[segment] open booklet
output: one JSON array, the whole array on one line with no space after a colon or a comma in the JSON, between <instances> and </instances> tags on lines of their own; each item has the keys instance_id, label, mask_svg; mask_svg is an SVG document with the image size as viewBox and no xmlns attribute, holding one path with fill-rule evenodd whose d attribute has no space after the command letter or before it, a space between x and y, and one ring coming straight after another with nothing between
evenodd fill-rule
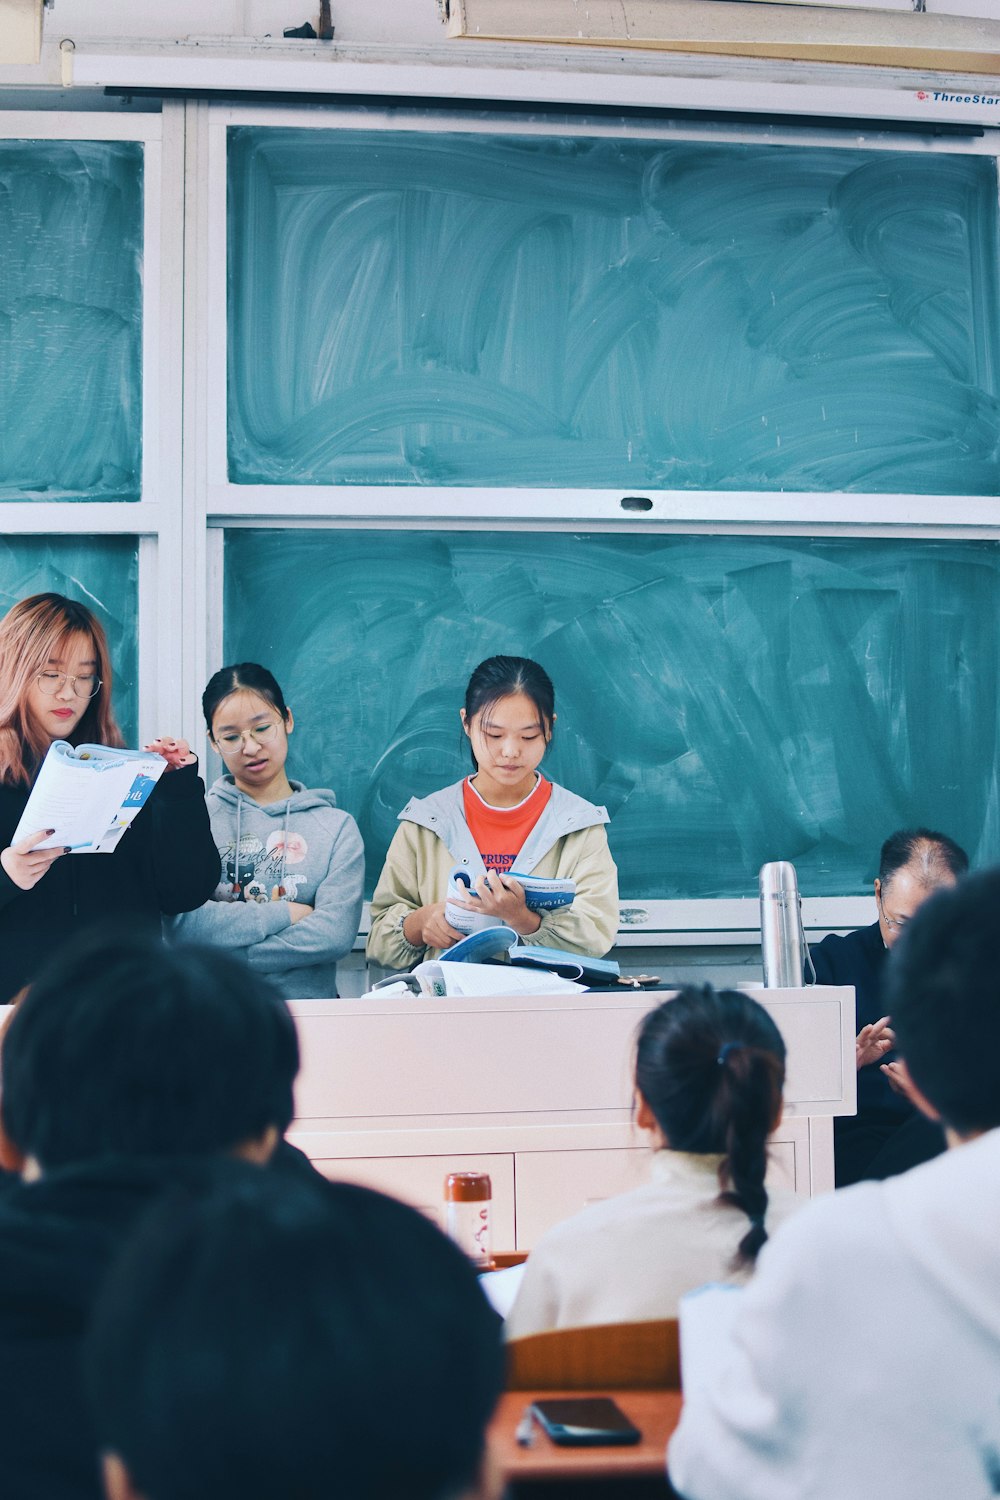
<instances>
[{"instance_id":1,"label":"open booklet","mask_svg":"<svg viewBox=\"0 0 1000 1500\"><path fill-rule=\"evenodd\" d=\"M683 1373L683 1388L686 1395L712 1390L725 1367L733 1346L733 1330L742 1308L744 1299L744 1288L729 1284L708 1283L680 1296L678 1307L681 1362Z\"/></svg>"},{"instance_id":2,"label":"open booklet","mask_svg":"<svg viewBox=\"0 0 1000 1500\"><path fill-rule=\"evenodd\" d=\"M11 841L15 843L39 830L52 828L55 832L36 847L45 848L63 846L76 853L111 853L168 766L165 758L153 752L124 750L89 744L75 747L59 739L50 745Z\"/></svg>"},{"instance_id":3,"label":"open booklet","mask_svg":"<svg viewBox=\"0 0 1000 1500\"><path fill-rule=\"evenodd\" d=\"M515 993L574 993L593 985L615 984L621 972L617 962L521 943L513 929L499 924L474 933L440 954L438 959L418 963L410 973L386 977L369 994L492 995Z\"/></svg>"},{"instance_id":4,"label":"open booklet","mask_svg":"<svg viewBox=\"0 0 1000 1500\"><path fill-rule=\"evenodd\" d=\"M459 932L470 934L491 926L500 926L500 919L474 912L456 904L456 899L475 901L479 899L474 887L475 879L468 869L456 865L450 872L446 895L445 917L449 924ZM571 879L543 877L521 873L512 869L507 875L521 884L525 893L525 902L529 910L547 912L563 908L572 904L576 893L576 883ZM486 872L488 881L495 872Z\"/></svg>"},{"instance_id":5,"label":"open booklet","mask_svg":"<svg viewBox=\"0 0 1000 1500\"><path fill-rule=\"evenodd\" d=\"M438 961L447 964L479 963L498 959L516 967L527 967L556 974L564 978L588 985L614 983L620 977L620 967L616 960L597 958L562 950L522 942L510 927L498 925L475 932L441 953Z\"/></svg>"},{"instance_id":6,"label":"open booklet","mask_svg":"<svg viewBox=\"0 0 1000 1500\"><path fill-rule=\"evenodd\" d=\"M447 964L439 960L429 960L418 964L408 973L388 977L377 984L363 998L391 998L409 995L431 997L459 996L467 998L525 994L574 994L582 992L585 986L552 973L533 971L507 964L489 964L470 962Z\"/></svg>"}]
</instances>

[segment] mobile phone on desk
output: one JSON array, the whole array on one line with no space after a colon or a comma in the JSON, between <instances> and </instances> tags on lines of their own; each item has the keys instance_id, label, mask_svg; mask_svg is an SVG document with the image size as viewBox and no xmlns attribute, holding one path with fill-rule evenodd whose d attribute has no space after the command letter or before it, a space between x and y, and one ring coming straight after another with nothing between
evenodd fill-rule
<instances>
[{"instance_id":1,"label":"mobile phone on desk","mask_svg":"<svg viewBox=\"0 0 1000 1500\"><path fill-rule=\"evenodd\" d=\"M567 1446L629 1445L640 1442L641 1433L612 1399L602 1397L581 1398L545 1398L533 1402L534 1415L553 1442Z\"/></svg>"}]
</instances>

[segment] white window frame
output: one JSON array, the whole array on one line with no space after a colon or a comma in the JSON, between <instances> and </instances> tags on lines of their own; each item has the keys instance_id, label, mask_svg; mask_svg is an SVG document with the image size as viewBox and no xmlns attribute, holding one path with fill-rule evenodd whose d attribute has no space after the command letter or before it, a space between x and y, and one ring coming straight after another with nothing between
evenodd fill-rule
<instances>
[{"instance_id":1,"label":"white window frame","mask_svg":"<svg viewBox=\"0 0 1000 1500\"><path fill-rule=\"evenodd\" d=\"M0 527L7 536L132 536L138 540L138 714L140 743L164 732L179 732L184 710L180 621L173 606L181 560L181 391L183 232L183 109L165 105L162 113L0 111L0 139L32 141L138 141L143 147L142 355L142 457L140 499L135 502L77 501L0 501Z\"/></svg>"}]
</instances>

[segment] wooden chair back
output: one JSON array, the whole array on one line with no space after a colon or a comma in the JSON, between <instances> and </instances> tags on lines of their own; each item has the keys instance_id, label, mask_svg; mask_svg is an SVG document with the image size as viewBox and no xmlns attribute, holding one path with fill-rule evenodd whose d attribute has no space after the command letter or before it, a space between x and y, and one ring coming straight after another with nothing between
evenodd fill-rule
<instances>
[{"instance_id":1,"label":"wooden chair back","mask_svg":"<svg viewBox=\"0 0 1000 1500\"><path fill-rule=\"evenodd\" d=\"M679 1336L677 1319L665 1320L564 1329L529 1336L509 1343L507 1383L508 1390L574 1389L680 1389Z\"/></svg>"}]
</instances>

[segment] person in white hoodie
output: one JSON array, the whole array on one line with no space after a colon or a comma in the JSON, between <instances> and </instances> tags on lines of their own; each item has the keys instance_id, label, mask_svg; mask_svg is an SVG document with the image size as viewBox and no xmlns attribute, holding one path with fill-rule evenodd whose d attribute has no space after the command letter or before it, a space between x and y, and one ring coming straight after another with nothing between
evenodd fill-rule
<instances>
[{"instance_id":1,"label":"person in white hoodie","mask_svg":"<svg viewBox=\"0 0 1000 1500\"><path fill-rule=\"evenodd\" d=\"M186 940L217 944L240 952L251 966L267 974L286 998L337 997L337 963L352 947L358 931L363 895L364 849L355 819L337 807L333 791L308 788L286 776L287 741L295 722L275 677L256 662L223 667L209 682L201 698L210 740L226 765L226 773L212 785L206 800L222 867L222 878L209 902L173 922L173 932Z\"/></svg>"},{"instance_id":2,"label":"person in white hoodie","mask_svg":"<svg viewBox=\"0 0 1000 1500\"><path fill-rule=\"evenodd\" d=\"M684 1500L839 1500L869 1496L884 1500L981 1500L1000 1493L1000 972L994 924L1000 905L1000 869L993 868L934 896L916 912L888 957L887 999L910 1094L926 1113L943 1121L949 1150L932 1160L886 1182L868 1182L819 1198L781 1228L764 1249L713 1377L686 1391L682 1419L669 1447L669 1479Z\"/></svg>"}]
</instances>

